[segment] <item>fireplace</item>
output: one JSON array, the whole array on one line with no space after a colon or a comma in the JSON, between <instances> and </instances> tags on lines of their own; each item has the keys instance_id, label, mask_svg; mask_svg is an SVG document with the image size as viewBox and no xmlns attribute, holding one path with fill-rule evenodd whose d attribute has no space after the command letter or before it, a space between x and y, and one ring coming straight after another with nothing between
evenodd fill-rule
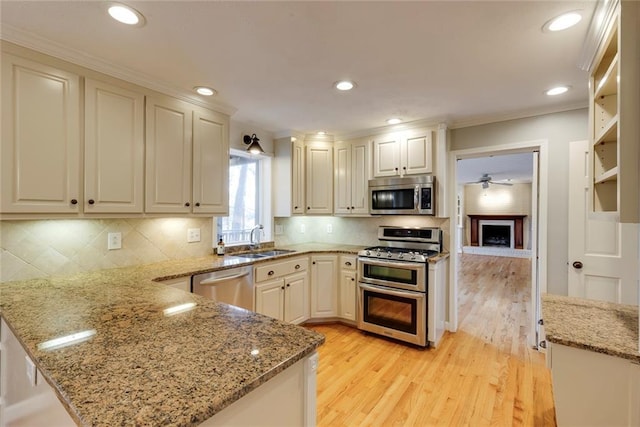
<instances>
[{"instance_id":1,"label":"fireplace","mask_svg":"<svg viewBox=\"0 0 640 427\"><path fill-rule=\"evenodd\" d=\"M478 241L480 246L501 247L514 249L514 220L479 220L479 232Z\"/></svg>"},{"instance_id":2,"label":"fireplace","mask_svg":"<svg viewBox=\"0 0 640 427\"><path fill-rule=\"evenodd\" d=\"M516 249L523 249L523 223L526 215L468 215L471 222L471 246L485 246L500 247Z\"/></svg>"}]
</instances>

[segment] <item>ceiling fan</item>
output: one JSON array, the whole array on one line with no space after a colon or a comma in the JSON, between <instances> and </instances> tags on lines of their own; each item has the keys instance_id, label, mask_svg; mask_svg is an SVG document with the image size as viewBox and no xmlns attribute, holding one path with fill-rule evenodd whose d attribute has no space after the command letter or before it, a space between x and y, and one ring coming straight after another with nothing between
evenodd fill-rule
<instances>
[{"instance_id":1,"label":"ceiling fan","mask_svg":"<svg viewBox=\"0 0 640 427\"><path fill-rule=\"evenodd\" d=\"M473 183L477 183L481 184L483 189L487 189L489 186L489 184L493 184L511 186L514 184L510 183L492 181L492 177L487 173L484 173L480 178L479 180Z\"/></svg>"}]
</instances>

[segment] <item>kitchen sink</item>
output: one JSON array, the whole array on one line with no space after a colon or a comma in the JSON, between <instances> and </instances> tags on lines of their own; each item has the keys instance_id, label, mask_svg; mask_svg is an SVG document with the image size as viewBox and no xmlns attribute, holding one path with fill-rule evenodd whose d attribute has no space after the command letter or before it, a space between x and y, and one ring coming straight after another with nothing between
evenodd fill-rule
<instances>
[{"instance_id":1,"label":"kitchen sink","mask_svg":"<svg viewBox=\"0 0 640 427\"><path fill-rule=\"evenodd\" d=\"M290 253L295 252L294 250L274 249L276 250L271 250L258 252L254 252L237 254L230 255L230 256L242 258L253 259L261 259Z\"/></svg>"}]
</instances>

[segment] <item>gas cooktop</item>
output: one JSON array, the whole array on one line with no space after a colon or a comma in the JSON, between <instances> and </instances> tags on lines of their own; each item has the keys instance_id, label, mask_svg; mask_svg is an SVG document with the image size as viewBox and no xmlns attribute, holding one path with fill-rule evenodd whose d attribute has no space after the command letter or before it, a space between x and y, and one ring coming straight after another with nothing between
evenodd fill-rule
<instances>
[{"instance_id":1,"label":"gas cooktop","mask_svg":"<svg viewBox=\"0 0 640 427\"><path fill-rule=\"evenodd\" d=\"M442 232L439 228L427 227L403 227L381 226L379 228L378 235L381 245L367 248L358 253L359 257L385 259L397 261L420 262L426 262L427 259L440 253L442 248Z\"/></svg>"}]
</instances>

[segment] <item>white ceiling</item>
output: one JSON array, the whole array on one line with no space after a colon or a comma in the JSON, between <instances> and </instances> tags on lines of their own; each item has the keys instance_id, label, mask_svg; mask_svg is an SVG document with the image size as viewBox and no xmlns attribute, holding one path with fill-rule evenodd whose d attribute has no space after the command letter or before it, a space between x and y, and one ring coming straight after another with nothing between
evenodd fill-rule
<instances>
[{"instance_id":1,"label":"white ceiling","mask_svg":"<svg viewBox=\"0 0 640 427\"><path fill-rule=\"evenodd\" d=\"M508 181L530 183L533 177L533 153L519 153L515 154L496 155L480 158L460 159L457 163L457 183L461 184L477 182L483 174L487 174L492 177L492 181L504 182Z\"/></svg>"},{"instance_id":2,"label":"white ceiling","mask_svg":"<svg viewBox=\"0 0 640 427\"><path fill-rule=\"evenodd\" d=\"M60 52L84 65L94 63L116 75L129 75L186 93L195 85L209 85L220 92L214 102L238 110L231 118L275 133L324 131L339 135L384 126L384 120L395 115L407 121L425 120L457 126L587 106L587 74L576 66L595 5L595 1L512 1L387 1L304 1L294 2L126 1L146 16L146 26L132 29L108 18L104 1L1 1L2 38L50 52ZM585 16L578 26L560 33L542 33L541 28L546 21L562 12L581 9ZM345 94L332 89L333 82L345 78L356 80L358 88ZM571 85L573 89L564 96L549 98L542 92L559 83Z\"/></svg>"}]
</instances>

